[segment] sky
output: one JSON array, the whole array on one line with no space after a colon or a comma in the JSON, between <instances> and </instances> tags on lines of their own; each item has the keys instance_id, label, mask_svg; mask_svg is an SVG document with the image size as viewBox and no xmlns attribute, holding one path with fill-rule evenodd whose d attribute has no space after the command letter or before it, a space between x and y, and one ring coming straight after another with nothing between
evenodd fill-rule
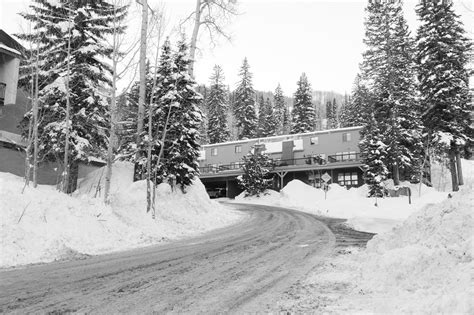
<instances>
[{"instance_id":1,"label":"sky","mask_svg":"<svg viewBox=\"0 0 474 315\"><path fill-rule=\"evenodd\" d=\"M211 45L208 37L203 31L198 44L201 49L197 56L195 68L196 79L200 83L208 83L214 66L219 65L223 68L227 84L231 89L235 88L239 80L238 73L244 58L247 57L253 77L254 89L264 91L273 91L280 83L286 96L292 95L296 89L296 83L302 73L306 73L314 90L335 91L341 93L350 92L364 49L363 41L364 33L364 11L367 1L355 0L240 0L238 7L239 13L226 28L232 38L231 42L221 37L216 46ZM148 0L151 8L164 7L167 22L166 33L177 39L176 29L179 24L194 8L195 0ZM0 27L8 33L13 34L21 31L25 24L21 17L17 13L25 10L31 0L0 0ZM456 0L455 7L471 37L473 33L474 9L471 0ZM132 40L138 38L140 25L139 6L133 0L129 19L127 36ZM405 1L404 10L411 32L415 34L418 23L414 9L417 1ZM124 78L129 81L135 73L135 68Z\"/></svg>"}]
</instances>

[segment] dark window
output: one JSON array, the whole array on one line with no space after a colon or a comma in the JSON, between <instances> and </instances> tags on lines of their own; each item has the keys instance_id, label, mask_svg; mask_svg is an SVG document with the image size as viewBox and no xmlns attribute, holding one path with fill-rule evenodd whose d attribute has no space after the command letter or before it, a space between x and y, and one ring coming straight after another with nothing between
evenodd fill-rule
<instances>
[{"instance_id":1,"label":"dark window","mask_svg":"<svg viewBox=\"0 0 474 315\"><path fill-rule=\"evenodd\" d=\"M211 156L217 156L217 148L211 148Z\"/></svg>"},{"instance_id":2,"label":"dark window","mask_svg":"<svg viewBox=\"0 0 474 315\"><path fill-rule=\"evenodd\" d=\"M240 145L236 145L238 146L235 146L235 153L241 153L242 151L242 147Z\"/></svg>"},{"instance_id":3,"label":"dark window","mask_svg":"<svg viewBox=\"0 0 474 315\"><path fill-rule=\"evenodd\" d=\"M349 133L343 133L342 136L342 141L345 142L350 142L351 140L351 134Z\"/></svg>"},{"instance_id":4,"label":"dark window","mask_svg":"<svg viewBox=\"0 0 474 315\"><path fill-rule=\"evenodd\" d=\"M358 186L358 179L357 172L346 172L344 173L339 173L338 176L338 184L342 186L346 186L350 187L354 186Z\"/></svg>"}]
</instances>

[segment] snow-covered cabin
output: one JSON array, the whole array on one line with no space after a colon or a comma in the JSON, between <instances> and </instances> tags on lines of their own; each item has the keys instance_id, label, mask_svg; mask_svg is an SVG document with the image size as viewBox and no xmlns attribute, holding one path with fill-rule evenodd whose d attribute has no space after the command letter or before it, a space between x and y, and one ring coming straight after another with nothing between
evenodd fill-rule
<instances>
[{"instance_id":1,"label":"snow-covered cabin","mask_svg":"<svg viewBox=\"0 0 474 315\"><path fill-rule=\"evenodd\" d=\"M243 173L241 169L242 158L257 146L261 148L274 162L275 167L271 171L274 175L273 188L278 190L294 179L298 179L313 186L318 188L322 187L326 176L331 176L327 183L337 183L346 187L356 187L363 184L360 155L358 146L361 127L348 127L335 129L296 134L259 138L206 145L202 146L199 159L200 167L200 178L209 191L225 192L227 197L234 197L241 192L237 184L237 177Z\"/></svg>"}]
</instances>

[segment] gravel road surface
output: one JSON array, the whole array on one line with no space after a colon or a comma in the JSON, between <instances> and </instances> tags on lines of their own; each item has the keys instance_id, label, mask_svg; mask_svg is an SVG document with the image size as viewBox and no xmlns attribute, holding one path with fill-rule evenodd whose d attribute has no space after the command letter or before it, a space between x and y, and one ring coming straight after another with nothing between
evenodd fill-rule
<instances>
[{"instance_id":1,"label":"gravel road surface","mask_svg":"<svg viewBox=\"0 0 474 315\"><path fill-rule=\"evenodd\" d=\"M83 259L31 266L0 272L0 313L46 313L59 314L71 312L99 314L124 313L204 313L208 314L221 313L274 312L279 297L284 290L303 277L318 263L331 257L337 248L343 246L362 246L371 238L372 234L353 231L339 224L344 220L318 217L307 213L260 205L229 204L229 206L248 213L248 219L238 224L211 232L196 238L123 252L90 257Z\"/></svg>"}]
</instances>

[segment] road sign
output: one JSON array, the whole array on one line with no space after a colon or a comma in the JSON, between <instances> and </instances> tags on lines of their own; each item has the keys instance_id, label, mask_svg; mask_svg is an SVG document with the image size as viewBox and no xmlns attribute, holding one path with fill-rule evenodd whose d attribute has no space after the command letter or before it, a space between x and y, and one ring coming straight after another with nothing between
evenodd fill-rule
<instances>
[{"instance_id":1,"label":"road sign","mask_svg":"<svg viewBox=\"0 0 474 315\"><path fill-rule=\"evenodd\" d=\"M322 180L326 183L332 179L330 175L326 172L327 173L324 173L321 177Z\"/></svg>"}]
</instances>

